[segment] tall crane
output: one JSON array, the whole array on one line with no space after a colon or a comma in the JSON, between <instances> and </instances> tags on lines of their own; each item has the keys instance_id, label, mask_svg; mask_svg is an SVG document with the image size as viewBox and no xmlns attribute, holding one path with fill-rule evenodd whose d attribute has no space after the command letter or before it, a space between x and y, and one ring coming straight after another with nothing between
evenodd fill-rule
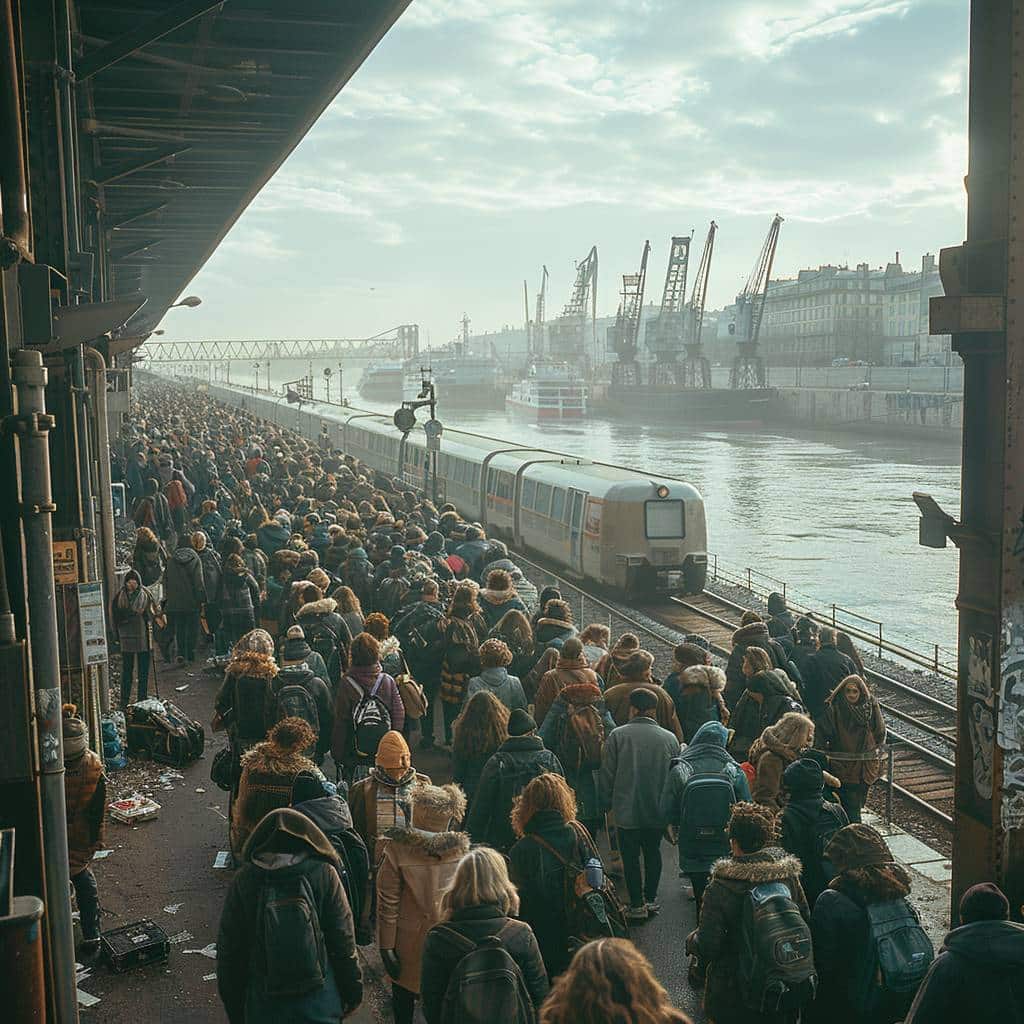
<instances>
[{"instance_id":1,"label":"tall crane","mask_svg":"<svg viewBox=\"0 0 1024 1024\"><path fill-rule=\"evenodd\" d=\"M730 387L734 389L757 389L766 387L764 363L758 352L758 339L763 318L768 286L783 218L775 214L758 258L743 291L737 298L735 320L730 326L730 332L736 336L738 353L734 360L730 376Z\"/></svg>"},{"instance_id":2,"label":"tall crane","mask_svg":"<svg viewBox=\"0 0 1024 1024\"><path fill-rule=\"evenodd\" d=\"M687 353L682 365L682 382L684 387L708 389L712 387L710 364L703 351L702 338L702 331L709 277L717 228L717 223L711 221L694 282L688 309L688 328L685 345Z\"/></svg>"},{"instance_id":3,"label":"tall crane","mask_svg":"<svg viewBox=\"0 0 1024 1024\"><path fill-rule=\"evenodd\" d=\"M685 309L689 254L692 236L672 236L660 310L656 319L648 323L645 340L647 347L655 354L655 362L650 371L651 377L650 383L656 385L678 384L680 379L679 354L682 350L685 331Z\"/></svg>"},{"instance_id":4,"label":"tall crane","mask_svg":"<svg viewBox=\"0 0 1024 1024\"><path fill-rule=\"evenodd\" d=\"M535 312L532 344L529 351L530 355L537 358L544 356L544 336L546 307L546 290L549 276L546 265L542 265L542 275L540 289L536 297Z\"/></svg>"},{"instance_id":5,"label":"tall crane","mask_svg":"<svg viewBox=\"0 0 1024 1024\"><path fill-rule=\"evenodd\" d=\"M623 274L622 297L614 324L608 331L609 346L615 353L616 359L612 366L612 387L634 387L640 383L640 369L637 360L638 336L646 282L647 263L651 247L648 239L643 248L639 272L634 274Z\"/></svg>"},{"instance_id":6,"label":"tall crane","mask_svg":"<svg viewBox=\"0 0 1024 1024\"><path fill-rule=\"evenodd\" d=\"M527 359L532 355L532 335L531 331L532 325L530 314L528 294L528 286L525 278L523 281L523 289L525 320L524 319Z\"/></svg>"},{"instance_id":7,"label":"tall crane","mask_svg":"<svg viewBox=\"0 0 1024 1024\"><path fill-rule=\"evenodd\" d=\"M577 264L575 280L569 301L564 308L562 314L548 326L548 335L550 354L555 359L576 363L585 376L590 360L586 352L586 324L589 309L593 346L596 351L596 318L598 261L597 247L593 246L586 258Z\"/></svg>"}]
</instances>

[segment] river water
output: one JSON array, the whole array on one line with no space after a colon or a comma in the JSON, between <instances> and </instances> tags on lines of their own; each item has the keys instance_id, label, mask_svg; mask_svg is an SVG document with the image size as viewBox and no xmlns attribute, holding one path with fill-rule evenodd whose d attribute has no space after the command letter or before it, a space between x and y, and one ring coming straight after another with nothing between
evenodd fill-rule
<instances>
[{"instance_id":1,"label":"river water","mask_svg":"<svg viewBox=\"0 0 1024 1024\"><path fill-rule=\"evenodd\" d=\"M944 509L959 514L960 450L955 445L844 434L771 430L695 430L683 425L590 419L582 426L539 426L501 412L446 411L439 405L439 417L448 429L463 429L688 480L702 492L707 510L709 551L733 572L749 568L785 581L792 600L819 609L836 604L883 623L886 635L921 647L941 644L943 660L953 663L956 640L955 598L958 555L952 544L944 550L924 549L917 544L918 516L910 494L916 490L931 493ZM345 370L345 394L354 406L392 413L394 404L367 402L356 393L359 369ZM272 369L273 385L306 372L307 364L285 361ZM232 383L252 383L252 365L234 364ZM313 361L317 397L321 395L323 361ZM331 398L338 398L336 375ZM259 382L265 387L265 366Z\"/></svg>"}]
</instances>

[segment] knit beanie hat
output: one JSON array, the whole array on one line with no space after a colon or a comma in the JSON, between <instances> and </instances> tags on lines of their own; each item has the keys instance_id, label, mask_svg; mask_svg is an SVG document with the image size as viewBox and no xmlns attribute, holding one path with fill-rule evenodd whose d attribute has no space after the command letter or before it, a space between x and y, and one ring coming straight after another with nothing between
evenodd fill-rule
<instances>
[{"instance_id":1,"label":"knit beanie hat","mask_svg":"<svg viewBox=\"0 0 1024 1024\"><path fill-rule=\"evenodd\" d=\"M262 654L272 657L274 653L274 640L266 630L260 629L254 629L242 637L237 643L235 649L235 653L244 653L248 652Z\"/></svg>"},{"instance_id":2,"label":"knit beanie hat","mask_svg":"<svg viewBox=\"0 0 1024 1024\"><path fill-rule=\"evenodd\" d=\"M66 763L78 759L83 756L88 746L88 737L86 723L77 716L77 706L73 704L64 704L62 710L63 759Z\"/></svg>"},{"instance_id":3,"label":"knit beanie hat","mask_svg":"<svg viewBox=\"0 0 1024 1024\"><path fill-rule=\"evenodd\" d=\"M283 666L298 664L302 663L311 653L312 649L306 640L303 628L298 625L292 625L287 631L281 654L281 662Z\"/></svg>"},{"instance_id":4,"label":"knit beanie hat","mask_svg":"<svg viewBox=\"0 0 1024 1024\"><path fill-rule=\"evenodd\" d=\"M308 580L319 588L322 593L326 593L330 586L331 582L331 578L323 569L318 567L309 572L307 576Z\"/></svg>"},{"instance_id":5,"label":"knit beanie hat","mask_svg":"<svg viewBox=\"0 0 1024 1024\"><path fill-rule=\"evenodd\" d=\"M516 708L511 713L509 717L507 730L510 737L527 735L536 731L537 725L534 719L530 716L528 712L521 708Z\"/></svg>"},{"instance_id":6,"label":"knit beanie hat","mask_svg":"<svg viewBox=\"0 0 1024 1024\"><path fill-rule=\"evenodd\" d=\"M653 656L647 651L639 650L619 666L619 674L627 679L643 679L649 674L654 662Z\"/></svg>"},{"instance_id":7,"label":"knit beanie hat","mask_svg":"<svg viewBox=\"0 0 1024 1024\"><path fill-rule=\"evenodd\" d=\"M791 763L785 770L783 774L783 784L793 798L820 796L823 790L824 782L822 767L816 761L801 758Z\"/></svg>"},{"instance_id":8,"label":"knit beanie hat","mask_svg":"<svg viewBox=\"0 0 1024 1024\"><path fill-rule=\"evenodd\" d=\"M881 834L871 826L858 823L843 827L833 837L824 851L826 856L835 866L838 872L865 867L882 865L892 863L894 858Z\"/></svg>"},{"instance_id":9,"label":"knit beanie hat","mask_svg":"<svg viewBox=\"0 0 1024 1024\"><path fill-rule=\"evenodd\" d=\"M411 767L411 754L404 736L399 732L393 730L384 734L379 742L375 757L376 766L385 770L395 777Z\"/></svg>"},{"instance_id":10,"label":"knit beanie hat","mask_svg":"<svg viewBox=\"0 0 1024 1024\"><path fill-rule=\"evenodd\" d=\"M413 806L412 821L413 827L427 832L438 833L448 831L453 823L461 822L465 814L466 806L466 797L462 790L454 784L448 784L443 786L423 785L415 787L412 791Z\"/></svg>"},{"instance_id":11,"label":"knit beanie hat","mask_svg":"<svg viewBox=\"0 0 1024 1024\"><path fill-rule=\"evenodd\" d=\"M1009 916L1009 903L1007 898L998 886L989 881L972 886L963 894L959 906L960 923L965 925L981 921L992 921L1007 920Z\"/></svg>"},{"instance_id":12,"label":"knit beanie hat","mask_svg":"<svg viewBox=\"0 0 1024 1024\"><path fill-rule=\"evenodd\" d=\"M682 668L697 666L702 666L708 663L708 651L694 644L688 643L681 643L674 649L674 662Z\"/></svg>"}]
</instances>

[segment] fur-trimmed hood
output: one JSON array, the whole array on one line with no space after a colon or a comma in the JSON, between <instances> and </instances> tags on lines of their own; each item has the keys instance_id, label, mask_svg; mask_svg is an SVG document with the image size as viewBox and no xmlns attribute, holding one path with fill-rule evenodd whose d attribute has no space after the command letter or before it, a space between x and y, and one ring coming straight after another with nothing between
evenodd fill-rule
<instances>
[{"instance_id":1,"label":"fur-trimmed hood","mask_svg":"<svg viewBox=\"0 0 1024 1024\"><path fill-rule=\"evenodd\" d=\"M296 618L303 618L323 614L329 614L337 611L337 603L335 599L327 597L322 599L310 602L300 607L296 613ZM304 584L309 581L303 581Z\"/></svg>"},{"instance_id":2,"label":"fur-trimmed hood","mask_svg":"<svg viewBox=\"0 0 1024 1024\"><path fill-rule=\"evenodd\" d=\"M301 771L308 771L317 776L321 774L314 763L300 752L282 750L268 740L264 740L243 753L240 760L242 770L249 769L256 772L286 776L296 774Z\"/></svg>"},{"instance_id":3,"label":"fur-trimmed hood","mask_svg":"<svg viewBox=\"0 0 1024 1024\"><path fill-rule=\"evenodd\" d=\"M429 832L414 827L396 826L386 830L383 834L382 838L392 843L418 852L426 856L440 859L453 852L457 852L460 857L470 849L470 838L467 833L451 831L437 833Z\"/></svg>"},{"instance_id":4,"label":"fur-trimmed hood","mask_svg":"<svg viewBox=\"0 0 1024 1024\"><path fill-rule=\"evenodd\" d=\"M798 702L802 701L799 692L795 685L784 670L774 668L757 674L748 682L747 689L766 696L781 695L787 696Z\"/></svg>"},{"instance_id":5,"label":"fur-trimmed hood","mask_svg":"<svg viewBox=\"0 0 1024 1024\"><path fill-rule=\"evenodd\" d=\"M233 657L227 666L225 671L228 676L235 677L245 677L271 680L275 678L278 673L278 667L273 656L251 651L246 651Z\"/></svg>"},{"instance_id":6,"label":"fur-trimmed hood","mask_svg":"<svg viewBox=\"0 0 1024 1024\"><path fill-rule=\"evenodd\" d=\"M496 606L500 606L518 599L519 596L514 587L507 590L500 591L483 588L478 592L478 599L485 601L489 604ZM540 620L543 621L557 621L555 620Z\"/></svg>"},{"instance_id":7,"label":"fur-trimmed hood","mask_svg":"<svg viewBox=\"0 0 1024 1024\"><path fill-rule=\"evenodd\" d=\"M800 758L800 752L771 735L770 729L766 729L759 738L754 741L750 748L748 758L755 765L760 757L769 752L779 757L787 764L794 762Z\"/></svg>"},{"instance_id":8,"label":"fur-trimmed hood","mask_svg":"<svg viewBox=\"0 0 1024 1024\"><path fill-rule=\"evenodd\" d=\"M769 640L769 630L767 624L763 622L755 622L741 627L734 632L732 638L732 642L733 646L742 645L750 645L756 641Z\"/></svg>"},{"instance_id":9,"label":"fur-trimmed hood","mask_svg":"<svg viewBox=\"0 0 1024 1024\"><path fill-rule=\"evenodd\" d=\"M770 853L762 851L754 854L726 858L716 861L712 867L712 875L715 879L739 882L754 885L791 879L800 877L802 867L798 858L787 854L781 857L775 857Z\"/></svg>"},{"instance_id":10,"label":"fur-trimmed hood","mask_svg":"<svg viewBox=\"0 0 1024 1024\"><path fill-rule=\"evenodd\" d=\"M558 695L566 704L581 705L593 704L602 700L602 692L597 684L588 682L579 682L566 685Z\"/></svg>"},{"instance_id":11,"label":"fur-trimmed hood","mask_svg":"<svg viewBox=\"0 0 1024 1024\"><path fill-rule=\"evenodd\" d=\"M695 665L683 669L679 674L680 683L685 688L704 689L713 695L724 691L726 684L726 676L724 671L716 666L702 665Z\"/></svg>"}]
</instances>

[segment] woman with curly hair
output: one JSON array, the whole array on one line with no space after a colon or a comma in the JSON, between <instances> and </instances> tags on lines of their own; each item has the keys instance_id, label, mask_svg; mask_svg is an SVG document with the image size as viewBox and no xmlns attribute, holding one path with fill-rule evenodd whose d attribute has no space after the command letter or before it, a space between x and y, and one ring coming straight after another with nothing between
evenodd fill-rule
<instances>
[{"instance_id":1,"label":"woman with curly hair","mask_svg":"<svg viewBox=\"0 0 1024 1024\"><path fill-rule=\"evenodd\" d=\"M345 621L353 637L363 630L365 618L361 603L352 588L346 585L341 585L334 590L331 595L336 601L338 605L337 611Z\"/></svg>"},{"instance_id":2,"label":"woman with curly hair","mask_svg":"<svg viewBox=\"0 0 1024 1024\"><path fill-rule=\"evenodd\" d=\"M549 976L553 978L566 969L571 958L569 929L565 914L565 867L560 857L579 865L599 855L589 835L576 819L577 810L574 792L560 775L545 773L530 781L513 803L511 825L518 840L509 851L510 875L520 894L520 918L530 924L537 938Z\"/></svg>"},{"instance_id":3,"label":"woman with curly hair","mask_svg":"<svg viewBox=\"0 0 1024 1024\"><path fill-rule=\"evenodd\" d=\"M768 883L782 883L806 920L811 915L800 882L801 862L791 855L779 857L765 849L775 836L775 814L760 804L741 802L733 805L728 827L731 856L715 863L703 899L699 925L687 941L687 950L697 956L706 967L705 1009L708 1019L717 1024L792 1024L797 1014L750 1009L757 995L744 991L738 977L737 967L741 958L742 917L752 889Z\"/></svg>"},{"instance_id":4,"label":"woman with curly hair","mask_svg":"<svg viewBox=\"0 0 1024 1024\"><path fill-rule=\"evenodd\" d=\"M441 671L441 698L443 705L446 747L451 745L452 725L464 701L467 682L480 671L479 643L487 636L487 627L479 608L476 585L464 582L456 588L446 616L439 624L444 643Z\"/></svg>"},{"instance_id":5,"label":"woman with curly hair","mask_svg":"<svg viewBox=\"0 0 1024 1024\"><path fill-rule=\"evenodd\" d=\"M602 938L579 948L568 969L555 983L540 1012L540 1024L672 1024L692 1024L687 1016L673 1007L667 992L658 980L649 961L630 941L622 939Z\"/></svg>"},{"instance_id":6,"label":"woman with curly hair","mask_svg":"<svg viewBox=\"0 0 1024 1024\"><path fill-rule=\"evenodd\" d=\"M490 631L487 637L500 640L506 644L512 653L512 661L508 668L511 674L521 679L531 670L536 660L533 632L531 624L525 613L514 608L504 614L495 626Z\"/></svg>"},{"instance_id":7,"label":"woman with curly hair","mask_svg":"<svg viewBox=\"0 0 1024 1024\"><path fill-rule=\"evenodd\" d=\"M380 644L380 660L383 671L396 678L407 670L402 652L399 639L391 632L389 617L380 612L374 612L366 616L363 627L363 631L377 639Z\"/></svg>"},{"instance_id":8,"label":"woman with curly hair","mask_svg":"<svg viewBox=\"0 0 1024 1024\"><path fill-rule=\"evenodd\" d=\"M509 710L493 693L482 691L473 695L467 702L453 725L452 764L452 780L461 786L467 797L467 801L470 806L483 769L488 760L507 739Z\"/></svg>"},{"instance_id":9,"label":"woman with curly hair","mask_svg":"<svg viewBox=\"0 0 1024 1024\"><path fill-rule=\"evenodd\" d=\"M517 708L527 709L527 702L520 680L509 672L508 667L512 661L512 652L504 642L498 639L492 638L484 641L480 647L481 673L469 680L466 692L468 699L480 691L491 692L511 711Z\"/></svg>"}]
</instances>

